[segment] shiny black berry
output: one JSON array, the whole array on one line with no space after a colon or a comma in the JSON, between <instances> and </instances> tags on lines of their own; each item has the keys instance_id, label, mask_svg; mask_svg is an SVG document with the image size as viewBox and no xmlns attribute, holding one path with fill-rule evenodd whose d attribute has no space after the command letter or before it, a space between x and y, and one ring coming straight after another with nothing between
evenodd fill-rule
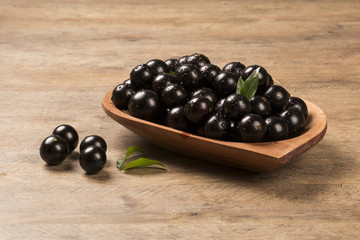
<instances>
[{"instance_id":1,"label":"shiny black berry","mask_svg":"<svg viewBox=\"0 0 360 240\"><path fill-rule=\"evenodd\" d=\"M270 102L264 97L259 95L255 95L251 100L250 102L251 106L251 112L259 115L263 117L264 118L271 115L272 112Z\"/></svg>"},{"instance_id":2,"label":"shiny black berry","mask_svg":"<svg viewBox=\"0 0 360 240\"><path fill-rule=\"evenodd\" d=\"M189 64L191 64L197 66L199 68L207 64L210 64L210 60L204 55L199 53L195 53L193 54L188 56L187 60L186 58L186 63Z\"/></svg>"},{"instance_id":3,"label":"shiny black berry","mask_svg":"<svg viewBox=\"0 0 360 240\"><path fill-rule=\"evenodd\" d=\"M234 141L239 142L243 141L241 139L240 133L237 127L237 125L238 121L230 120L229 122L229 126L227 139L230 141Z\"/></svg>"},{"instance_id":4,"label":"shiny black berry","mask_svg":"<svg viewBox=\"0 0 360 240\"><path fill-rule=\"evenodd\" d=\"M132 80L128 79L124 81L123 84L127 85L131 85L131 81Z\"/></svg>"},{"instance_id":5,"label":"shiny black berry","mask_svg":"<svg viewBox=\"0 0 360 240\"><path fill-rule=\"evenodd\" d=\"M188 92L180 85L174 84L173 84L166 86L163 90L161 96L162 103L168 108L172 108L178 106L184 105L187 102L188 98Z\"/></svg>"},{"instance_id":6,"label":"shiny black berry","mask_svg":"<svg viewBox=\"0 0 360 240\"><path fill-rule=\"evenodd\" d=\"M217 114L212 116L206 121L206 122L204 126L204 133L206 137L214 139L222 140L226 138L228 133L229 126L229 122L228 121L224 116Z\"/></svg>"},{"instance_id":7,"label":"shiny black berry","mask_svg":"<svg viewBox=\"0 0 360 240\"><path fill-rule=\"evenodd\" d=\"M58 126L53 130L52 135L56 135L59 136L65 140L67 144L69 149L69 153L70 153L76 148L78 144L79 138L78 134L74 127L71 126L67 124L63 124Z\"/></svg>"},{"instance_id":8,"label":"shiny black berry","mask_svg":"<svg viewBox=\"0 0 360 240\"><path fill-rule=\"evenodd\" d=\"M94 145L90 146L89 146L82 151L81 150L80 157L80 165L83 170L88 174L95 174L101 171L104 167L107 161L106 154L101 148Z\"/></svg>"},{"instance_id":9,"label":"shiny black berry","mask_svg":"<svg viewBox=\"0 0 360 240\"><path fill-rule=\"evenodd\" d=\"M195 66L186 64L181 66L177 68L175 72L175 76L179 78L180 82L185 88L186 90L191 91L192 91L198 88L202 85L202 75L199 69Z\"/></svg>"},{"instance_id":10,"label":"shiny black berry","mask_svg":"<svg viewBox=\"0 0 360 240\"><path fill-rule=\"evenodd\" d=\"M193 92L190 97L192 98L199 97L204 97L208 99L214 104L217 102L217 96L215 91L209 88L205 87L203 87Z\"/></svg>"},{"instance_id":11,"label":"shiny black berry","mask_svg":"<svg viewBox=\"0 0 360 240\"><path fill-rule=\"evenodd\" d=\"M286 109L289 103L289 101L290 95L286 89L279 85L272 85L267 89L263 95L270 103L272 110L273 113L277 113L282 111Z\"/></svg>"},{"instance_id":12,"label":"shiny black berry","mask_svg":"<svg viewBox=\"0 0 360 240\"><path fill-rule=\"evenodd\" d=\"M227 72L223 71L224 72L220 72L215 78L213 82L213 89L218 93L219 97L225 97L236 92L236 87L238 79L237 80L236 74L235 74L231 72Z\"/></svg>"},{"instance_id":13,"label":"shiny black berry","mask_svg":"<svg viewBox=\"0 0 360 240\"><path fill-rule=\"evenodd\" d=\"M223 105L222 114L226 116L228 119L233 120L238 120L243 116L251 112L251 107L250 103L247 99L247 98L241 95L237 94L232 94L227 97L226 97Z\"/></svg>"},{"instance_id":14,"label":"shiny black berry","mask_svg":"<svg viewBox=\"0 0 360 240\"><path fill-rule=\"evenodd\" d=\"M261 67L260 68L258 76L258 87L256 93L256 95L262 95L269 86L269 75L265 68L262 67L258 65L253 65L246 67L241 74L242 79L245 81L251 74L251 73L259 67Z\"/></svg>"},{"instance_id":15,"label":"shiny black berry","mask_svg":"<svg viewBox=\"0 0 360 240\"><path fill-rule=\"evenodd\" d=\"M203 83L206 85L204 86L212 87L213 83L214 80L216 76L220 73L221 69L217 66L212 64L206 64L200 68L200 72L202 73Z\"/></svg>"},{"instance_id":16,"label":"shiny black berry","mask_svg":"<svg viewBox=\"0 0 360 240\"><path fill-rule=\"evenodd\" d=\"M274 82L272 76L269 74L268 73L269 78L268 87L274 84Z\"/></svg>"},{"instance_id":17,"label":"shiny black berry","mask_svg":"<svg viewBox=\"0 0 360 240\"><path fill-rule=\"evenodd\" d=\"M280 117L284 119L287 122L289 130L289 137L295 137L299 135L304 132L305 128L305 118L303 114L300 109L293 107L291 107L286 110L280 113L279 116Z\"/></svg>"},{"instance_id":18,"label":"shiny black berry","mask_svg":"<svg viewBox=\"0 0 360 240\"><path fill-rule=\"evenodd\" d=\"M168 73L170 71L167 64L163 61L159 59L152 59L145 64L149 66L150 66L153 71L155 75L155 76L162 73Z\"/></svg>"},{"instance_id":19,"label":"shiny black berry","mask_svg":"<svg viewBox=\"0 0 360 240\"><path fill-rule=\"evenodd\" d=\"M221 98L223 99L218 100L214 106L214 113L221 114L222 114L223 110L223 106L225 99L226 98Z\"/></svg>"},{"instance_id":20,"label":"shiny black berry","mask_svg":"<svg viewBox=\"0 0 360 240\"><path fill-rule=\"evenodd\" d=\"M178 61L177 59L167 59L165 62L168 67L169 71L175 72L176 68L176 65Z\"/></svg>"},{"instance_id":21,"label":"shiny black berry","mask_svg":"<svg viewBox=\"0 0 360 240\"><path fill-rule=\"evenodd\" d=\"M195 124L201 124L205 122L208 119L212 112L212 106L213 104L207 98L201 97L196 97L198 98L194 98L187 102L184 108L187 119L191 122Z\"/></svg>"},{"instance_id":22,"label":"shiny black berry","mask_svg":"<svg viewBox=\"0 0 360 240\"><path fill-rule=\"evenodd\" d=\"M240 77L242 72L245 68L245 65L239 62L231 62L227 64L223 67L222 71L228 71L234 73L237 77L238 78ZM244 81L246 80L244 79L243 79Z\"/></svg>"},{"instance_id":23,"label":"shiny black berry","mask_svg":"<svg viewBox=\"0 0 360 240\"><path fill-rule=\"evenodd\" d=\"M265 138L268 141L275 141L287 139L289 134L289 131L287 122L283 119L279 117L273 116L272 116L265 119L265 122L267 126L267 132Z\"/></svg>"},{"instance_id":24,"label":"shiny black berry","mask_svg":"<svg viewBox=\"0 0 360 240\"><path fill-rule=\"evenodd\" d=\"M175 70L179 67L187 63L186 62L186 61L188 57L188 55L187 55L180 57L177 61L177 62L175 66Z\"/></svg>"},{"instance_id":25,"label":"shiny black berry","mask_svg":"<svg viewBox=\"0 0 360 240\"><path fill-rule=\"evenodd\" d=\"M49 165L57 165L63 162L68 155L69 153L69 149L67 144L65 140L62 138L58 136L54 135L52 135L43 140L40 147L40 155L43 160Z\"/></svg>"},{"instance_id":26,"label":"shiny black berry","mask_svg":"<svg viewBox=\"0 0 360 240\"><path fill-rule=\"evenodd\" d=\"M246 114L238 123L237 128L240 134L241 138L244 142L259 142L263 141L264 138L267 130L267 128L266 124L264 120L260 115L254 114Z\"/></svg>"},{"instance_id":27,"label":"shiny black berry","mask_svg":"<svg viewBox=\"0 0 360 240\"><path fill-rule=\"evenodd\" d=\"M172 109L167 113L166 120L166 125L175 129L182 131L188 131L190 127L190 123L186 117L185 114L183 105Z\"/></svg>"},{"instance_id":28,"label":"shiny black berry","mask_svg":"<svg viewBox=\"0 0 360 240\"><path fill-rule=\"evenodd\" d=\"M150 121L156 121L160 110L160 107L158 95L153 91L151 90L141 90L137 92L131 97L131 98L129 102L128 109L130 115L135 117Z\"/></svg>"},{"instance_id":29,"label":"shiny black berry","mask_svg":"<svg viewBox=\"0 0 360 240\"><path fill-rule=\"evenodd\" d=\"M132 96L135 92L135 91L131 84L126 84L122 83L124 84L120 84L113 89L112 95L111 99L114 104L118 109L123 110L127 110L129 101Z\"/></svg>"},{"instance_id":30,"label":"shiny black berry","mask_svg":"<svg viewBox=\"0 0 360 240\"><path fill-rule=\"evenodd\" d=\"M297 108L302 111L302 112L304 116L306 121L308 114L308 109L306 104L301 98L295 97L291 97L290 96L289 101L288 107L293 107Z\"/></svg>"},{"instance_id":31,"label":"shiny black berry","mask_svg":"<svg viewBox=\"0 0 360 240\"><path fill-rule=\"evenodd\" d=\"M158 94L160 96L163 90L167 85L174 84L180 84L180 80L175 76L169 73L164 73L156 76L152 83L152 90Z\"/></svg>"},{"instance_id":32,"label":"shiny black berry","mask_svg":"<svg viewBox=\"0 0 360 240\"><path fill-rule=\"evenodd\" d=\"M141 88L146 88L150 86L155 76L155 75L151 67L145 64L140 64L142 65L138 65L131 71L130 75L130 79L131 83L136 90L143 89Z\"/></svg>"},{"instance_id":33,"label":"shiny black berry","mask_svg":"<svg viewBox=\"0 0 360 240\"><path fill-rule=\"evenodd\" d=\"M85 137L80 144L80 152L81 152L86 148L90 146L94 145L101 148L105 153L107 150L107 145L105 140L101 137L97 135L90 135L86 137Z\"/></svg>"}]
</instances>

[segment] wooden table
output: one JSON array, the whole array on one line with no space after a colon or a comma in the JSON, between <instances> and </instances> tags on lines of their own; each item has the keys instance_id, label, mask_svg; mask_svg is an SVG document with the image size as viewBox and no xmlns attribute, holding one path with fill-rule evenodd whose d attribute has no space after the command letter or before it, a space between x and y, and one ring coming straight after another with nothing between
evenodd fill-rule
<instances>
[{"instance_id":1,"label":"wooden table","mask_svg":"<svg viewBox=\"0 0 360 240\"><path fill-rule=\"evenodd\" d=\"M26 1L0 0L0 124L1 128L0 149L0 239L295 239L358 239L360 235L360 99L360 1L115 1L111 0L101 1ZM132 67L154 58L176 58L199 51L208 56L215 64L222 66L231 61L240 61L247 65L256 63L263 66L294 95L307 99L315 103L326 112L328 119L328 132L320 143L284 167L266 174L256 174L181 156L155 146L137 136L106 116L101 107L101 101L105 93L128 78ZM101 173L91 176L84 174L78 163L78 150L57 167L47 167L39 156L39 144L58 124L71 123L78 131L81 139L90 134L102 135L108 143L108 163ZM162 161L167 167L166 171L155 169L140 169L123 173L116 170L115 161L124 155L128 146L140 146L154 159Z\"/></svg>"}]
</instances>

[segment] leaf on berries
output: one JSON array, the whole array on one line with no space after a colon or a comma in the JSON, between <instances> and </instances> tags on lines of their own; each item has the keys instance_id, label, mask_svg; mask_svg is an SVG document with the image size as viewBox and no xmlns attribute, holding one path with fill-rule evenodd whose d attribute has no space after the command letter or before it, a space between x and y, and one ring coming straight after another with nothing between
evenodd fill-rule
<instances>
[{"instance_id":1,"label":"leaf on berries","mask_svg":"<svg viewBox=\"0 0 360 240\"><path fill-rule=\"evenodd\" d=\"M240 77L237 84L236 94L240 94L244 96L250 101L251 101L257 90L259 80L258 76L260 69L260 67L259 67L253 71L245 81Z\"/></svg>"}]
</instances>

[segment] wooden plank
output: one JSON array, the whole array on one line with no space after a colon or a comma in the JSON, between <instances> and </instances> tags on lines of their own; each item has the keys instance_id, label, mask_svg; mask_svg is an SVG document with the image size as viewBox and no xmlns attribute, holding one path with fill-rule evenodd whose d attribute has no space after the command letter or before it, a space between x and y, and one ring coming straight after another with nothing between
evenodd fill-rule
<instances>
[{"instance_id":1,"label":"wooden plank","mask_svg":"<svg viewBox=\"0 0 360 240\"><path fill-rule=\"evenodd\" d=\"M357 239L360 234L360 150L358 146L360 126L359 98L360 90L360 1L339 1L181 1L94 1L46 1L0 0L0 129L0 239L258 239ZM326 113L328 120L328 131L320 143L282 168L263 174L256 174L175 154L151 144L121 126L107 116L100 107L104 94L128 78L132 67L154 58L180 57L195 52L202 52L222 68L227 62L238 60L247 65L255 63L262 65L293 94L315 103ZM81 139L90 134L102 135L108 144L108 162L103 171L93 176L85 175L78 163L78 149L60 166L47 167L40 158L38 150L41 142L58 124L69 123L77 129ZM125 174L116 170L115 161L124 155L128 147L134 145L142 147L150 158L162 161L167 167L166 171L155 169L137 169Z\"/></svg>"}]
</instances>

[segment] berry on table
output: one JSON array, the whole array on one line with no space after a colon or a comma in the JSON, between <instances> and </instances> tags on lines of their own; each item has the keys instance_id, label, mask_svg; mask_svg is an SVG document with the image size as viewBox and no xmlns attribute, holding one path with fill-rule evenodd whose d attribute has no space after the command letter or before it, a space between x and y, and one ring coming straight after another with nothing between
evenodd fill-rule
<instances>
[{"instance_id":1,"label":"berry on table","mask_svg":"<svg viewBox=\"0 0 360 240\"><path fill-rule=\"evenodd\" d=\"M79 160L81 168L88 174L95 174L102 170L104 167L107 161L106 154L101 148L94 145L92 145L87 147L81 151Z\"/></svg>"},{"instance_id":2,"label":"berry on table","mask_svg":"<svg viewBox=\"0 0 360 240\"><path fill-rule=\"evenodd\" d=\"M77 132L74 127L71 126L67 124L62 124L58 126L53 130L52 135L56 135L59 136L65 140L67 144L69 149L69 153L73 151L77 146L78 145L79 137Z\"/></svg>"},{"instance_id":3,"label":"berry on table","mask_svg":"<svg viewBox=\"0 0 360 240\"><path fill-rule=\"evenodd\" d=\"M64 161L68 155L69 153L69 149L67 144L65 140L59 136L53 135L44 139L40 147L40 155L43 160L49 165L58 165Z\"/></svg>"},{"instance_id":4,"label":"berry on table","mask_svg":"<svg viewBox=\"0 0 360 240\"><path fill-rule=\"evenodd\" d=\"M86 148L89 146L96 145L94 146L100 147L105 153L107 150L107 145L105 140L101 137L97 135L90 135L86 137L85 137L80 144L80 152L81 152Z\"/></svg>"}]
</instances>

